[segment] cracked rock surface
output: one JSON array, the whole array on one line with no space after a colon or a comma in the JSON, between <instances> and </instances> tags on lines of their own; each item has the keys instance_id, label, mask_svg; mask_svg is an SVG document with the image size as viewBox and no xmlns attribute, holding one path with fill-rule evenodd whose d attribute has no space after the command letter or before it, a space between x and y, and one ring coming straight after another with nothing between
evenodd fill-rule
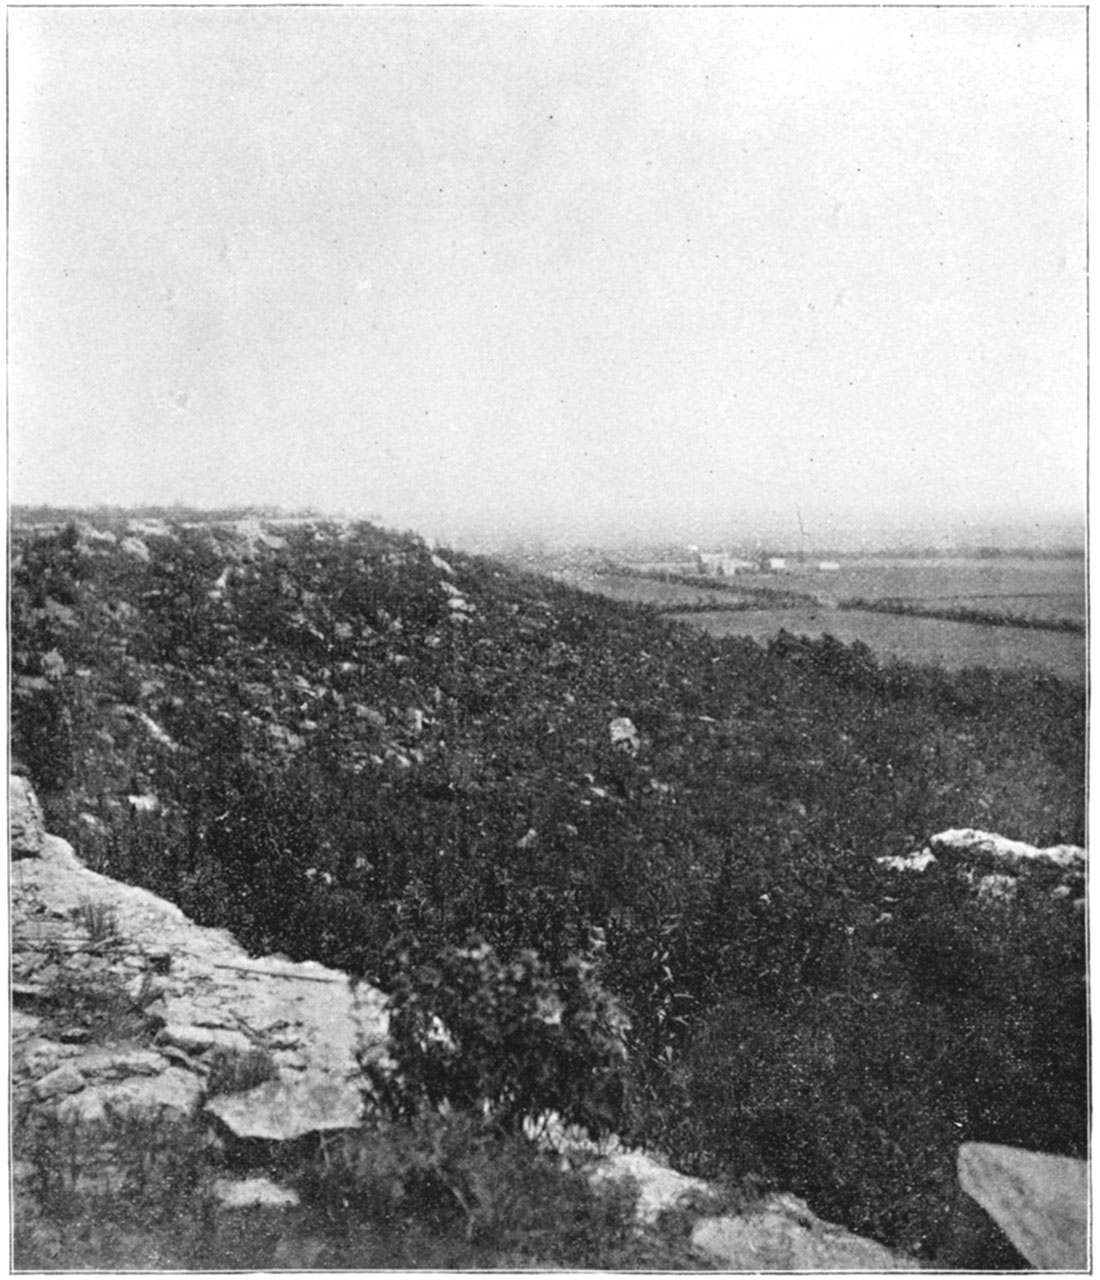
<instances>
[{"instance_id":1,"label":"cracked rock surface","mask_svg":"<svg viewBox=\"0 0 1100 1280\"><path fill-rule=\"evenodd\" d=\"M175 906L145 890L114 881L81 865L66 841L44 834L32 791L14 779L20 810L11 830L12 1101L38 1110L75 1129L114 1120L160 1121L166 1129L204 1110L240 1139L291 1140L313 1132L353 1127L363 1116L361 1058L384 1056L388 1026L383 993L318 964L250 958L226 931L198 927ZM257 1079L224 1077L226 1060L263 1065ZM242 1204L240 1191L226 1190L225 1204ZM110 1179L109 1161L89 1175Z\"/></svg>"}]
</instances>

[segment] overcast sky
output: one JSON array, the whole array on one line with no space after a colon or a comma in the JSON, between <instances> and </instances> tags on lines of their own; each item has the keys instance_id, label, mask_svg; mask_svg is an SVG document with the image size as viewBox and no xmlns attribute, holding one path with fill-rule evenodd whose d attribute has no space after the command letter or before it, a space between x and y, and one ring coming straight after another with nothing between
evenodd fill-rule
<instances>
[{"instance_id":1,"label":"overcast sky","mask_svg":"<svg viewBox=\"0 0 1100 1280\"><path fill-rule=\"evenodd\" d=\"M906 526L1080 513L1085 493L1085 15L1083 9L10 8L9 498L16 503L261 502L378 514L390 525L436 530L473 526L702 531L728 521L805 522L811 533L860 521Z\"/></svg>"}]
</instances>

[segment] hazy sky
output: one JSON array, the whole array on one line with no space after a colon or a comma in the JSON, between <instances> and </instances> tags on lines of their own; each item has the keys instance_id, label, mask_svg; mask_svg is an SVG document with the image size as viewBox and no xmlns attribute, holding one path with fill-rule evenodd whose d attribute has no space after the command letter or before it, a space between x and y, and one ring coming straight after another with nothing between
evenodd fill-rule
<instances>
[{"instance_id":1,"label":"hazy sky","mask_svg":"<svg viewBox=\"0 0 1100 1280\"><path fill-rule=\"evenodd\" d=\"M858 518L903 524L1081 512L1085 493L1085 9L1071 9L10 8L10 500L21 503L268 502L375 513L401 528L494 525L701 529L724 520L803 520L814 530Z\"/></svg>"}]
</instances>

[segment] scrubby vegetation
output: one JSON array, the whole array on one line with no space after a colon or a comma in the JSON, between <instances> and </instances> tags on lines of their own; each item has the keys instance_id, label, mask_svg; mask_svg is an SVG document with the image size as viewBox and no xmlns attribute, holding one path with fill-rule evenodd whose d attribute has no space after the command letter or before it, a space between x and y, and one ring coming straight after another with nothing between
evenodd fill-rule
<instances>
[{"instance_id":1,"label":"scrubby vegetation","mask_svg":"<svg viewBox=\"0 0 1100 1280\"><path fill-rule=\"evenodd\" d=\"M675 1219L636 1231L633 1218L634 1193L628 1184L591 1185L580 1166L566 1168L519 1137L502 1137L487 1121L471 1115L424 1114L401 1123L379 1119L361 1131L333 1135L294 1152L294 1169L281 1171L300 1196L299 1206L219 1212L215 1192L222 1161L201 1121L114 1118L95 1126L75 1127L29 1112L15 1118L15 1158L32 1170L15 1202L13 1265L19 1271L104 1271L429 1270L514 1271L529 1269L676 1270L699 1268Z\"/></svg>"},{"instance_id":2,"label":"scrubby vegetation","mask_svg":"<svg viewBox=\"0 0 1100 1280\"><path fill-rule=\"evenodd\" d=\"M13 752L41 792L50 829L69 838L89 865L165 894L201 923L229 926L247 947L338 965L393 992L408 1092L390 1099L389 1123L410 1125L445 1100L457 1114L486 1114L513 1138L522 1119L552 1106L596 1131L614 1130L661 1150L684 1172L750 1179L803 1195L820 1215L925 1257L935 1257L952 1194L956 1147L970 1139L1083 1155L1086 1143L1086 1014L1083 918L1036 880L1009 906L989 907L953 874L886 872L874 859L910 851L943 827L982 826L1040 844L1084 841L1084 707L1081 689L1033 672L946 671L879 663L867 647L782 635L768 646L700 634L656 614L362 525L235 529L205 524L129 530L120 522L15 537L12 571ZM609 724L627 716L638 730L637 748L612 741Z\"/></svg>"}]
</instances>

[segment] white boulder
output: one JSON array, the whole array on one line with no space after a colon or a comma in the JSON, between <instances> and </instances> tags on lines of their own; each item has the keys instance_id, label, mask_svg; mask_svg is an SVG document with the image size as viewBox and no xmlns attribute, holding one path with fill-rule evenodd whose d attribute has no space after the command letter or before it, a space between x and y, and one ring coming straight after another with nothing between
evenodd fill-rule
<instances>
[{"instance_id":1,"label":"white boulder","mask_svg":"<svg viewBox=\"0 0 1100 1280\"><path fill-rule=\"evenodd\" d=\"M145 563L151 562L151 553L145 542L136 537L127 537L119 544L122 551Z\"/></svg>"},{"instance_id":2,"label":"white boulder","mask_svg":"<svg viewBox=\"0 0 1100 1280\"><path fill-rule=\"evenodd\" d=\"M230 1209L247 1208L287 1208L299 1205L299 1197L295 1191L279 1186L266 1177L253 1177L241 1179L221 1178L215 1180L212 1187L213 1198L224 1208Z\"/></svg>"},{"instance_id":3,"label":"white boulder","mask_svg":"<svg viewBox=\"0 0 1100 1280\"><path fill-rule=\"evenodd\" d=\"M912 872L922 872L937 861L936 857L926 848L919 853L902 856L888 856L875 858L877 863L889 870Z\"/></svg>"},{"instance_id":4,"label":"white boulder","mask_svg":"<svg viewBox=\"0 0 1100 1280\"><path fill-rule=\"evenodd\" d=\"M1049 1155L993 1144L965 1143L958 1154L958 1179L964 1191L978 1202L999 1225L1018 1251L1038 1270L1067 1271L1086 1271L1089 1265L1089 1172L1086 1160Z\"/></svg>"},{"instance_id":5,"label":"white boulder","mask_svg":"<svg viewBox=\"0 0 1100 1280\"><path fill-rule=\"evenodd\" d=\"M1003 874L989 874L979 880L976 887L978 899L987 902L998 901L1010 901L1016 897L1019 883L1015 876Z\"/></svg>"},{"instance_id":6,"label":"white boulder","mask_svg":"<svg viewBox=\"0 0 1100 1280\"><path fill-rule=\"evenodd\" d=\"M914 1269L914 1260L817 1218L803 1201L790 1194L772 1195L755 1207L735 1216L700 1219L695 1226L690 1240L694 1249L720 1270L742 1272L879 1272Z\"/></svg>"},{"instance_id":7,"label":"white boulder","mask_svg":"<svg viewBox=\"0 0 1100 1280\"><path fill-rule=\"evenodd\" d=\"M975 829L949 829L930 838L928 848L935 853L949 852L959 855L984 855L1009 869L1042 862L1066 869L1084 869L1086 857L1085 849L1071 845L1059 845L1043 848L995 834Z\"/></svg>"}]
</instances>

